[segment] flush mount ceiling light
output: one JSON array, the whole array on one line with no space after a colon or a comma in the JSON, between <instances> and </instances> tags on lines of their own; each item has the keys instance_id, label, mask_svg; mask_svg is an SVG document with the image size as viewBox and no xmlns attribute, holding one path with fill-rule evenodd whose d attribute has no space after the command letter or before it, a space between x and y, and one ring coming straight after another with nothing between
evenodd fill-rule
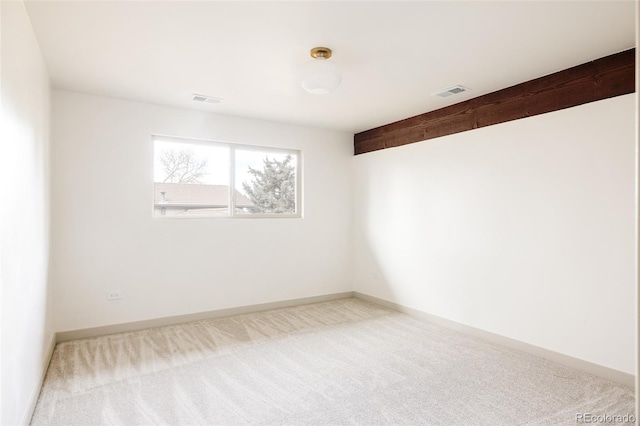
<instances>
[{"instance_id":1,"label":"flush mount ceiling light","mask_svg":"<svg viewBox=\"0 0 640 426\"><path fill-rule=\"evenodd\" d=\"M340 69L332 62L327 61L332 55L331 49L324 47L317 47L310 50L310 54L313 60L305 64L301 71L301 84L304 89L310 93L315 94L326 94L336 89L339 85L341 81L341 74Z\"/></svg>"}]
</instances>

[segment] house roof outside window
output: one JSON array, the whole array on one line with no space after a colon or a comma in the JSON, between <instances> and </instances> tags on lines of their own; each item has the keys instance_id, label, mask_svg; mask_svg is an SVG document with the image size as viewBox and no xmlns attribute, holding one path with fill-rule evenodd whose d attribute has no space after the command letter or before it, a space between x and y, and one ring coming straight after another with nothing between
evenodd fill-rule
<instances>
[{"instance_id":1,"label":"house roof outside window","mask_svg":"<svg viewBox=\"0 0 640 426\"><path fill-rule=\"evenodd\" d=\"M194 206L201 208L212 208L227 207L229 203L229 186L225 185L191 184L163 183L155 183L154 188L154 206L168 208L174 207L179 208ZM235 190L235 203L237 208L245 208L253 206L252 202L237 190Z\"/></svg>"}]
</instances>

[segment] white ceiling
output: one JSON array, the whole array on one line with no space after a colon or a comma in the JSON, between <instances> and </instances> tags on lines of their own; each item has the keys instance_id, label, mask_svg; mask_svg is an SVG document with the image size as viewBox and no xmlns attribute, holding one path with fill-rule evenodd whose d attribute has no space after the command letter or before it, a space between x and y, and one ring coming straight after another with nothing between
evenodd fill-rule
<instances>
[{"instance_id":1,"label":"white ceiling","mask_svg":"<svg viewBox=\"0 0 640 426\"><path fill-rule=\"evenodd\" d=\"M28 1L26 6L55 88L221 113L358 132L455 103L633 47L635 43L634 2L630 1L496 1L331 2L157 1ZM334 52L332 60L343 69L343 83L334 93L324 96L307 94L299 85L296 72L309 58L309 50L316 46L329 46ZM429 94L459 83L473 90L444 100ZM193 92L223 98L219 105L196 103L189 98Z\"/></svg>"}]
</instances>

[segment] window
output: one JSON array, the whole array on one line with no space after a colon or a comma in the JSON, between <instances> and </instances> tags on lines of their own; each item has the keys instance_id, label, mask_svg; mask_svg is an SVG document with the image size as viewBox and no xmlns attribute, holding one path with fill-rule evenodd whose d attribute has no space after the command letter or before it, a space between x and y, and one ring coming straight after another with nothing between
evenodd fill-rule
<instances>
[{"instance_id":1,"label":"window","mask_svg":"<svg viewBox=\"0 0 640 426\"><path fill-rule=\"evenodd\" d=\"M300 217L300 152L293 150L162 137L154 137L154 217Z\"/></svg>"}]
</instances>

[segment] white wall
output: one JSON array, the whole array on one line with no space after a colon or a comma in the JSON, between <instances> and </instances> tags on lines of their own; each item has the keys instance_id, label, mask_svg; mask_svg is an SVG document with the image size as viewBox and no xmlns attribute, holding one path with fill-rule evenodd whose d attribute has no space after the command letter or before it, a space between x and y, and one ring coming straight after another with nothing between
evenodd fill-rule
<instances>
[{"instance_id":1,"label":"white wall","mask_svg":"<svg viewBox=\"0 0 640 426\"><path fill-rule=\"evenodd\" d=\"M351 186L352 134L288 125L54 90L52 118L52 261L56 306L56 330L62 331L341 292L351 291ZM152 190L153 168L152 134L158 134L300 149L303 155L304 219L152 219ZM123 300L106 301L108 290L123 290Z\"/></svg>"},{"instance_id":2,"label":"white wall","mask_svg":"<svg viewBox=\"0 0 640 426\"><path fill-rule=\"evenodd\" d=\"M49 229L48 185L49 105L49 78L36 40L22 2L18 1L1 1L0 5L2 50L1 55L1 82L0 193L0 239L1 361L0 365L1 387L0 424L7 425L28 422L30 410L39 393L39 387L53 334L50 290L48 286Z\"/></svg>"},{"instance_id":3,"label":"white wall","mask_svg":"<svg viewBox=\"0 0 640 426\"><path fill-rule=\"evenodd\" d=\"M387 150L354 157L355 290L445 318L635 375L634 182L635 130L634 95L627 95L560 111Z\"/></svg>"}]
</instances>

